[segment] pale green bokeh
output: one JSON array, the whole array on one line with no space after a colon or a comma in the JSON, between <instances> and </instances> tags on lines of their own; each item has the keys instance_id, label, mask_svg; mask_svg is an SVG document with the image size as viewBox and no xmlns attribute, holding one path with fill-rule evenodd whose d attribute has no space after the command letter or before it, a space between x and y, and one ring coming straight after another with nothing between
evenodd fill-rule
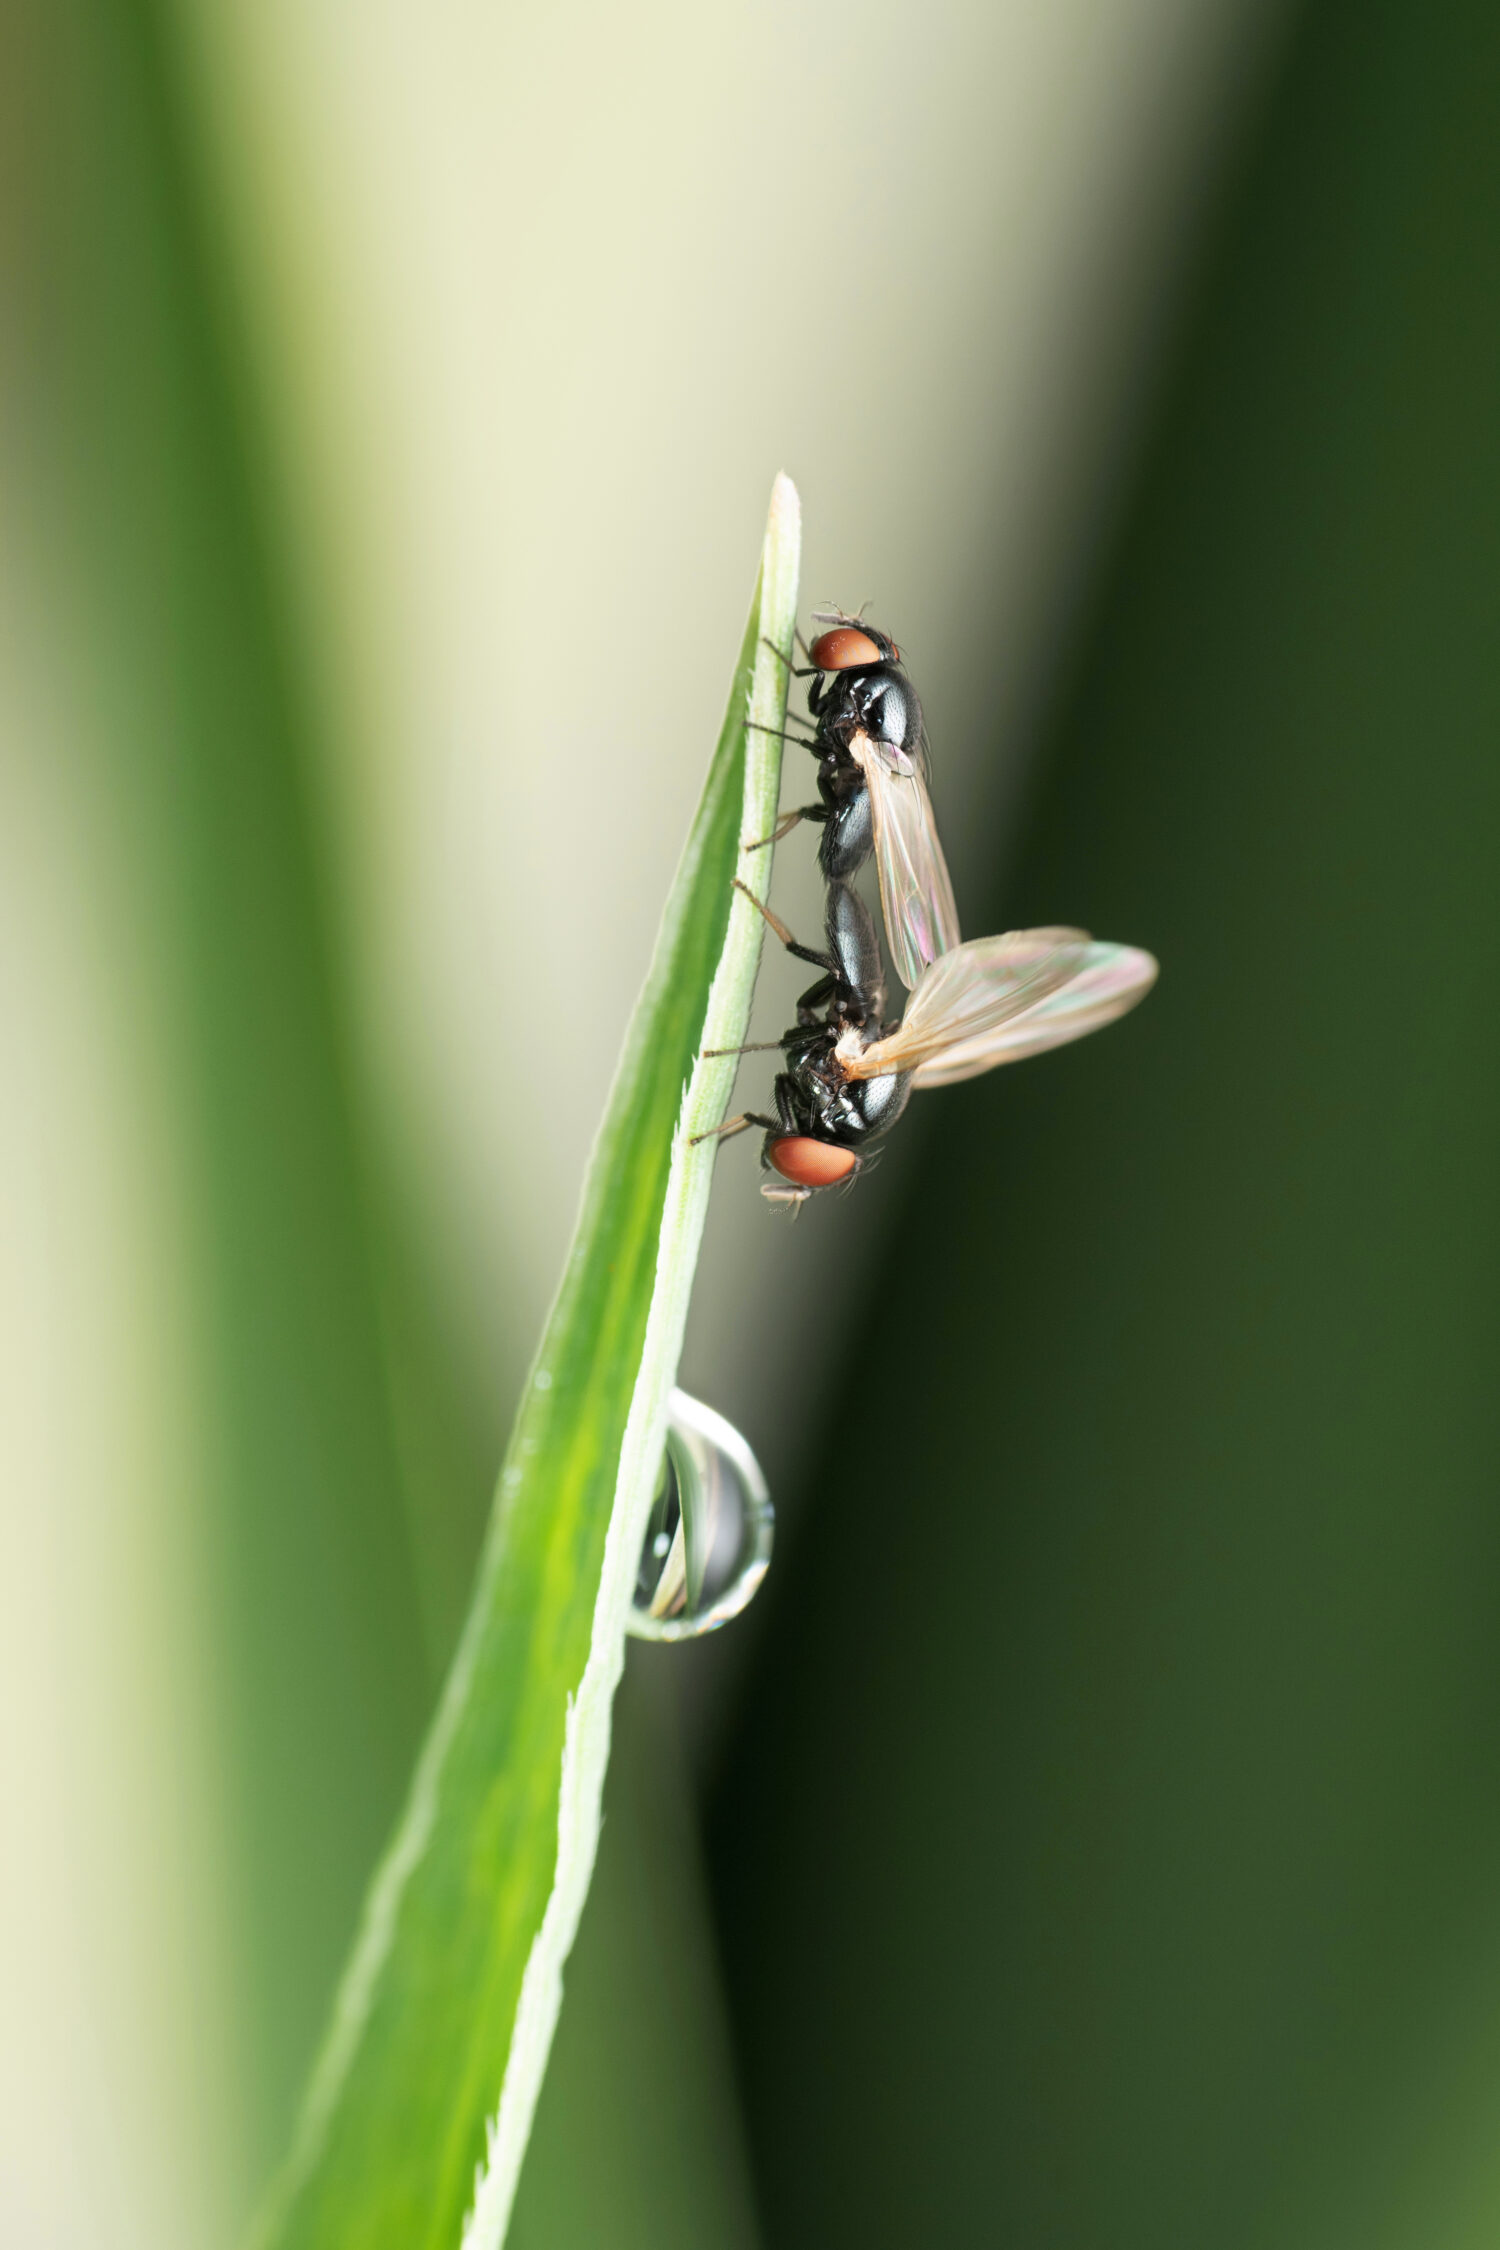
<instances>
[{"instance_id":1,"label":"pale green bokeh","mask_svg":"<svg viewBox=\"0 0 1500 2250\"><path fill-rule=\"evenodd\" d=\"M98 717L71 683L67 644L44 605L39 550L16 506L0 595L0 729L11 748L0 760L0 1009L6 1052L0 1107L3 1249L0 1253L0 1755L4 1776L0 1853L0 2238L17 2245L108 2241L119 2250L167 2250L219 2239L243 2169L243 2082L228 2025L235 2014L235 1951L225 1909L227 1837L204 1681L212 1674L197 1490L204 1462L184 1210L176 1188L168 1042L139 957L119 943L124 887L101 808L89 806L76 752Z\"/></svg>"}]
</instances>

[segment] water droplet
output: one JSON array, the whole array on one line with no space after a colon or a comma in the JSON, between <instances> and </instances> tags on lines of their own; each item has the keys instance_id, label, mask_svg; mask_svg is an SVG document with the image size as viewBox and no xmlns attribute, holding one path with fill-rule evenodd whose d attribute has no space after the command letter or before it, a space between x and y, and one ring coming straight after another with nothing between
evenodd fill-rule
<instances>
[{"instance_id":1,"label":"water droplet","mask_svg":"<svg viewBox=\"0 0 1500 2250\"><path fill-rule=\"evenodd\" d=\"M552 1374L544 1369L538 1371L534 1379L534 1387L539 1391L545 1391L551 1388L553 1380Z\"/></svg>"},{"instance_id":2,"label":"water droplet","mask_svg":"<svg viewBox=\"0 0 1500 2250\"><path fill-rule=\"evenodd\" d=\"M669 1400L667 1440L659 1491L646 1529L629 1628L636 1637L660 1641L688 1640L720 1627L742 1611L756 1592L770 1562L774 1515L760 1468L744 1437L719 1414L678 1389Z\"/></svg>"}]
</instances>

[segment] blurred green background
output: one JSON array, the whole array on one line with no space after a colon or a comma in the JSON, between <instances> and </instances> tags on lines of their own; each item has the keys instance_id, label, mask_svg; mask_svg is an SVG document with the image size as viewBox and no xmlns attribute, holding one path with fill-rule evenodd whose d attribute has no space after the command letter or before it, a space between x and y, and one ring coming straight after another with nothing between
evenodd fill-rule
<instances>
[{"instance_id":1,"label":"blurred green background","mask_svg":"<svg viewBox=\"0 0 1500 2250\"><path fill-rule=\"evenodd\" d=\"M804 492L807 600L865 598L911 651L966 928L1072 918L1161 954L1161 989L1108 1038L920 1103L876 1176L790 1232L760 1208L745 1147L724 1156L684 1379L743 1424L773 1477L782 1544L756 1610L704 1649L633 1652L602 1853L511 2240L574 2246L968 2242L1470 2249L1500 2229L1500 1523L1495 1480L1497 1041L1490 1029L1500 598L1500 23L1471 3L1203 0L749 9L346 9L333 0L8 0L0 16L0 1018L3 1022L0 1446L0 2239L19 2250L232 2245L284 2134L347 1937L451 1643L512 1397L562 1255L585 1152L732 666L770 474L785 465ZM777 867L782 910L816 923L811 854L792 839ZM796 983L768 962L759 1007L773 1033Z\"/></svg>"}]
</instances>

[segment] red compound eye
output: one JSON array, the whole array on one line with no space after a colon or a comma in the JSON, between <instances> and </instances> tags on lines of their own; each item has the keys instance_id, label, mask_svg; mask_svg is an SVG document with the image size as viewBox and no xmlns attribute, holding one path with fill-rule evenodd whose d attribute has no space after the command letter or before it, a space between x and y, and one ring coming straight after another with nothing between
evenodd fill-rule
<instances>
[{"instance_id":1,"label":"red compound eye","mask_svg":"<svg viewBox=\"0 0 1500 2250\"><path fill-rule=\"evenodd\" d=\"M822 634L813 642L810 653L812 664L822 671L838 671L885 662L884 652L868 633L853 627L839 627Z\"/></svg>"},{"instance_id":2,"label":"red compound eye","mask_svg":"<svg viewBox=\"0 0 1500 2250\"><path fill-rule=\"evenodd\" d=\"M806 1136L784 1136L771 1143L768 1153L770 1164L782 1177L795 1185L815 1189L834 1185L848 1178L859 1167L860 1159L853 1150L833 1146Z\"/></svg>"}]
</instances>

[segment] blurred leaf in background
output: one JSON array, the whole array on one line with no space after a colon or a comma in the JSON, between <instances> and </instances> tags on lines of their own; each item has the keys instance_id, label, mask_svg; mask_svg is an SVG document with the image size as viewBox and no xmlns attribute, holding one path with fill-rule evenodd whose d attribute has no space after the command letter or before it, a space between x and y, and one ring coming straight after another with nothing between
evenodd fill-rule
<instances>
[{"instance_id":1,"label":"blurred leaf in background","mask_svg":"<svg viewBox=\"0 0 1500 2250\"><path fill-rule=\"evenodd\" d=\"M54 1387L21 1403L97 1439L101 1396L123 1381L138 1455L101 1460L89 1482L38 1458L15 1492L18 1537L59 1546L48 1576L55 1673L19 1679L17 1716L57 1805L20 1828L24 1855L56 1847L69 1868L29 1971L31 2068L43 2080L92 2056L72 2129L92 2155L64 2163L22 2126L9 2166L24 2202L22 2239L221 2239L272 2144L320 2013L327 1976L413 1748L427 1690L373 1291L375 1262L305 767L305 707L271 577L213 244L188 156L169 44L153 11L130 0L67 0L7 14L7 81L15 107L6 440L16 499L9 530L16 682L32 682L52 722L44 732L13 711L11 782L41 824L43 890L74 905L57 953L38 924L18 928L14 968L43 1026L75 987L87 993L116 1068L109 1112L133 1123L98 1207L86 1215L69 1192L85 1087L47 1079L23 1048L10 1097L50 1120L37 1143L49 1169L9 1180L17 1209L43 1221L42 1265L79 1274L41 1337L22 1298L10 1314ZM103 1809L68 1771L72 1729L116 1734ZM100 1326L89 1270L124 1227L129 1259ZM125 1614L72 1646L71 1611L114 1598ZM140 1985L129 2010L105 1998L122 1962ZM136 1711L136 1664L158 1681L153 1714ZM165 1819L135 1788L160 1765ZM88 1962L96 1949L106 1969L94 2004ZM12 1567L37 1600L23 1546Z\"/></svg>"},{"instance_id":2,"label":"blurred leaf in background","mask_svg":"<svg viewBox=\"0 0 1500 2250\"><path fill-rule=\"evenodd\" d=\"M988 2241L1111 2250L1477 2250L1500 2230L1500 1388L1500 1046L1495 1032L1500 824L1500 19L1483 7L1313 0L1208 249L1125 520L1062 672L1020 857L1006 882L962 901L970 928L1070 918L1159 952L1163 981L1138 1017L1082 1047L920 1102L922 1143L847 1348L833 1321L820 1375L838 1409L806 1462L801 1537L784 1541L713 1822L717 1902L769 2238L782 2249Z\"/></svg>"}]
</instances>

